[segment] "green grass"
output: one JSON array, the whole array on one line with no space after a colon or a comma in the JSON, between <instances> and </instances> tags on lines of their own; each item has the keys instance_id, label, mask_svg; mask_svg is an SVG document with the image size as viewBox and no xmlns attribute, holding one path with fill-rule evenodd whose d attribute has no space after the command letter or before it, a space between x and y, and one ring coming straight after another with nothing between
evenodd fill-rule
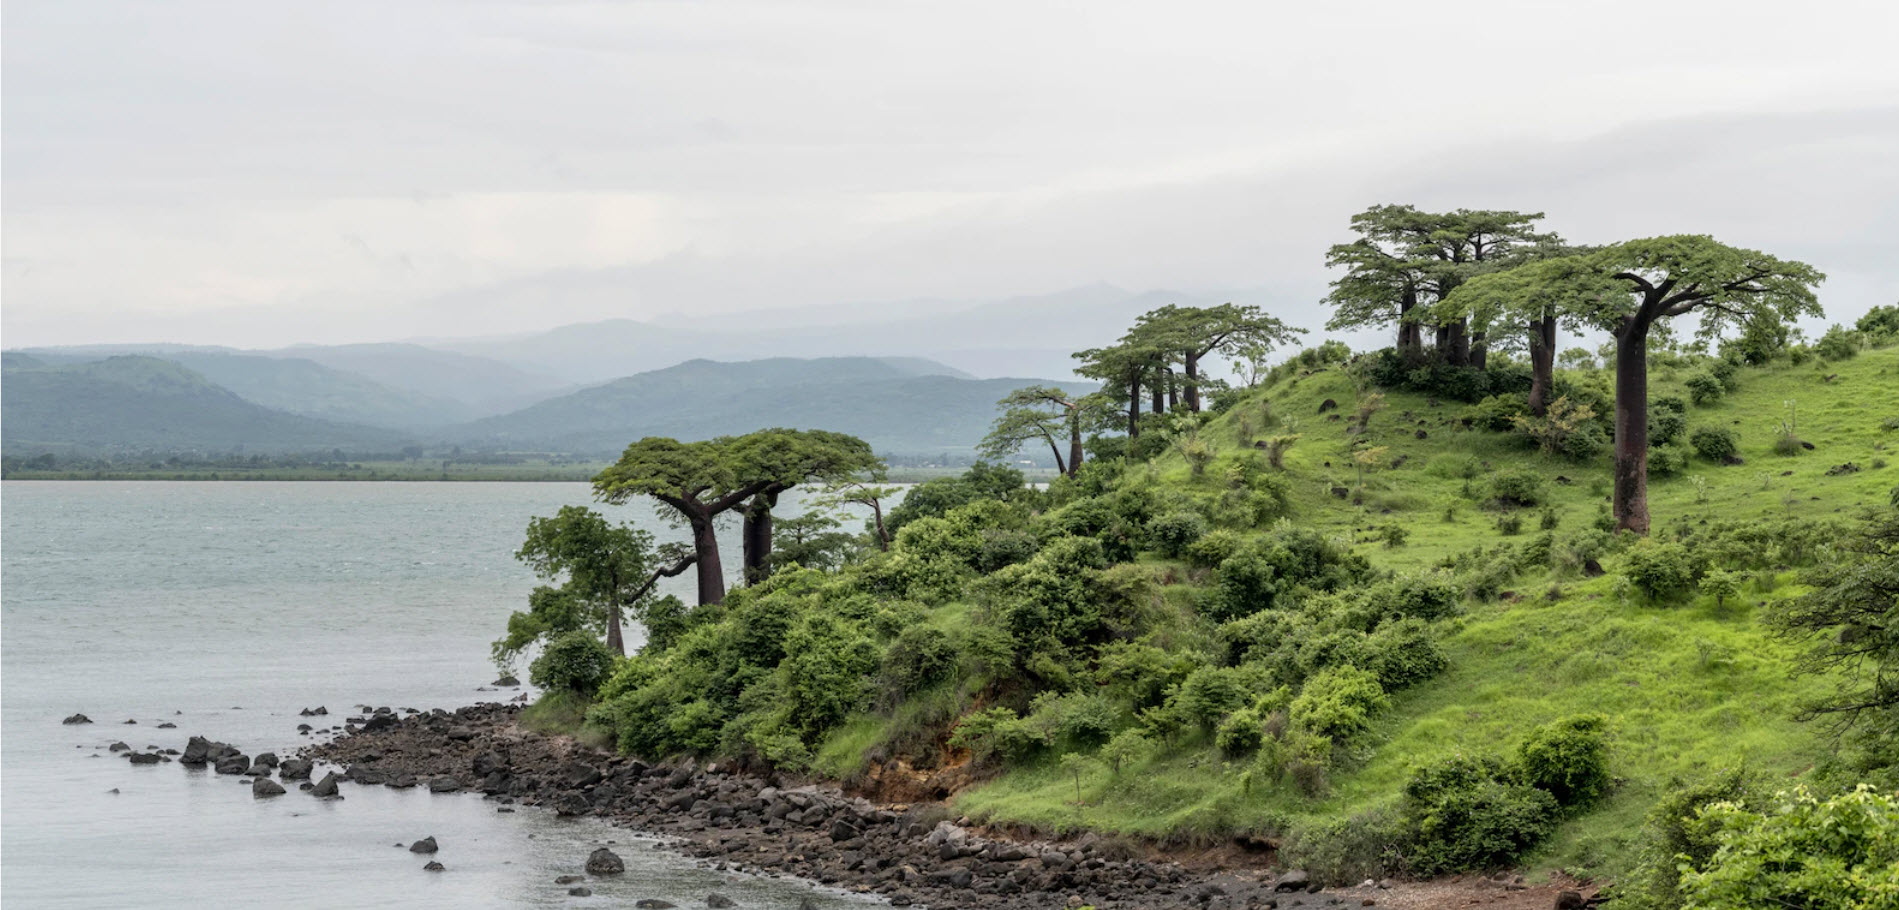
<instances>
[{"instance_id":1,"label":"green grass","mask_svg":"<svg viewBox=\"0 0 1899 910\"><path fill-rule=\"evenodd\" d=\"M609 749L613 746L612 739L604 732L586 725L585 715L590 703L588 699L573 692L548 692L522 710L517 721L523 728L546 734L571 736L583 743L596 748Z\"/></svg>"},{"instance_id":2,"label":"green grass","mask_svg":"<svg viewBox=\"0 0 1899 910\"><path fill-rule=\"evenodd\" d=\"M1502 602L1474 605L1446 631L1451 671L1398 695L1353 760L1331 772L1323 795L1307 796L1290 783L1248 774L1249 761L1228 762L1209 743L1187 743L1117 777L1100 765L1083 777L1084 805L1076 805L1073 780L1048 763L1016 770L956 798L957 809L974 816L1055 830L1090 829L1168 839L1221 838L1242 832L1281 833L1305 820L1340 818L1393 802L1413 767L1452 753L1500 754L1513 749L1534 726L1566 715L1599 711L1611 717L1616 788L1603 806L1566 824L1529 862L1533 870L1612 876L1628 868L1644 815L1672 781L1740 764L1779 779L1797 778L1827 750L1823 732L1791 720L1800 701L1829 687L1826 679L1793 676L1790 645L1771 636L1756 619L1763 607L1801 592L1790 574L1766 594L1751 584L1722 610L1705 598L1660 607L1617 597L1614 560L1602 579L1519 576ZM1608 456L1584 465L1527 451L1513 436L1461 428L1464 405L1389 391L1367 435L1403 465L1368 475L1360 504L1334 497L1332 487L1357 487L1344 429L1358 397L1344 372L1330 369L1281 381L1265 394L1279 422L1256 435L1303 434L1286 456L1295 522L1347 538L1381 569L1416 570L1475 548L1525 540L1540 532L1538 509L1525 509L1522 535L1505 537L1481 501L1495 469L1525 465L1543 475L1562 531L1589 526L1608 502ZM1696 459L1682 476L1651 478L1650 507L1658 533L1678 523L1776 517L1848 519L1899 483L1899 468L1879 465L1899 436L1881 423L1899 416L1899 347L1836 363L1740 370L1738 390L1707 407L1689 406L1688 427L1716 424L1735 430L1746 464L1727 467ZM1261 407L1256 396L1201 429L1222 457L1238 453L1236 412ZM1147 468L1167 484L1216 489L1220 462L1196 480L1176 455ZM1817 447L1792 458L1773 454L1774 437L1791 400L1802 437ZM1678 394L1687 370L1652 370L1652 395ZM1410 531L1406 545L1387 549L1376 531L1393 522ZM1317 413L1326 398L1338 401L1338 422ZM1850 461L1861 471L1829 477L1828 469Z\"/></svg>"}]
</instances>

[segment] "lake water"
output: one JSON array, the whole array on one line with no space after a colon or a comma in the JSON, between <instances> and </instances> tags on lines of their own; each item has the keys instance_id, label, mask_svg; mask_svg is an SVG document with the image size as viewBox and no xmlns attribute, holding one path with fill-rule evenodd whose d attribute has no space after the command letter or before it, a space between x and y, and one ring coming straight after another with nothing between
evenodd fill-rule
<instances>
[{"instance_id":1,"label":"lake water","mask_svg":"<svg viewBox=\"0 0 1899 910\"><path fill-rule=\"evenodd\" d=\"M536 581L512 556L529 518L591 500L585 484L9 482L0 485L0 895L8 908L239 906L266 907L417 907L624 906L647 896L702 908L707 890L722 890L745 908L796 907L804 897L826 907L864 906L870 901L788 882L704 870L623 829L531 809L504 815L480 797L344 785L346 800L321 802L295 790L276 799L254 800L244 782L171 764L136 767L106 750L112 742L181 749L193 733L229 742L248 752L287 752L308 741L295 732L302 707L325 705L337 723L357 704L443 709L515 694L476 691L496 676L487 649ZM625 877L589 881L594 897L570 897L554 876L580 872L588 852L610 841L628 863ZM444 873L423 872L424 858L392 846L432 835L440 842ZM666 539L680 537L643 506L601 507ZM690 596L689 573L671 581L670 592ZM93 725L64 726L60 719L80 711ZM738 562L735 539L726 544L728 567Z\"/></svg>"}]
</instances>

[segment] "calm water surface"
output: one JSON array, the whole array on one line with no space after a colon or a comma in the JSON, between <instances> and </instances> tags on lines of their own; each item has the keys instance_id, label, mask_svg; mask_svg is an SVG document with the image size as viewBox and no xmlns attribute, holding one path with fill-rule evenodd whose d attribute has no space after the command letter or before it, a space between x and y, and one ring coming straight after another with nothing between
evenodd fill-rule
<instances>
[{"instance_id":1,"label":"calm water surface","mask_svg":"<svg viewBox=\"0 0 1899 910\"><path fill-rule=\"evenodd\" d=\"M280 798L253 801L247 783L167 764L137 768L106 750L112 742L180 749L192 733L228 741L250 753L296 749L300 708L325 704L337 721L356 704L445 709L513 694L476 691L496 676L487 648L536 581L511 557L529 518L591 500L585 484L9 482L0 487L0 899L11 907L418 907L621 906L647 896L703 907L705 891L719 889L747 908L796 907L805 896L828 908L867 903L797 883L735 876L698 868L625 830L530 809L502 815L480 797L345 786L345 801L317 801L295 790ZM594 897L571 897L552 878L580 871L589 850L611 841L629 864L624 878L591 881ZM437 837L446 874L422 872L423 859L392 846L430 835ZM604 509L668 539L678 535L638 505ZM60 719L79 711L95 724L63 727ZM670 581L673 593L689 595L690 573Z\"/></svg>"}]
</instances>

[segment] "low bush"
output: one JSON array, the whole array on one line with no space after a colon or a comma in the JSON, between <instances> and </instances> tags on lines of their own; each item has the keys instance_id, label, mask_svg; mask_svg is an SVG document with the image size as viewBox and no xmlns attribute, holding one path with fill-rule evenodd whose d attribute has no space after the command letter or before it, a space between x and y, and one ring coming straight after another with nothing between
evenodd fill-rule
<instances>
[{"instance_id":1,"label":"low bush","mask_svg":"<svg viewBox=\"0 0 1899 910\"><path fill-rule=\"evenodd\" d=\"M1698 406L1705 406L1715 403L1725 396L1727 389L1713 374L1706 372L1698 372L1688 377L1684 383L1694 404Z\"/></svg>"},{"instance_id":2,"label":"low bush","mask_svg":"<svg viewBox=\"0 0 1899 910\"><path fill-rule=\"evenodd\" d=\"M1691 825L1717 846L1704 865L1681 871L1680 888L1687 910L1713 910L1737 907L1798 907L1810 910L1883 910L1899 905L1899 798L1863 785L1850 792L1824 800L1802 789L1780 795L1762 812L1729 802L1714 803L1703 810Z\"/></svg>"},{"instance_id":3,"label":"low bush","mask_svg":"<svg viewBox=\"0 0 1899 910\"><path fill-rule=\"evenodd\" d=\"M1692 589L1695 580L1686 549L1677 543L1660 541L1650 538L1643 538L1630 547L1626 555L1624 574L1631 585L1645 596L1650 603L1675 598Z\"/></svg>"},{"instance_id":4,"label":"low bush","mask_svg":"<svg viewBox=\"0 0 1899 910\"><path fill-rule=\"evenodd\" d=\"M1188 547L1200 540L1207 532L1207 522L1197 512L1179 511L1153 519L1147 526L1147 535L1161 554L1169 558L1179 558L1185 554Z\"/></svg>"},{"instance_id":5,"label":"low bush","mask_svg":"<svg viewBox=\"0 0 1899 910\"><path fill-rule=\"evenodd\" d=\"M1549 793L1565 809L1573 811L1587 808L1601 799L1610 785L1606 735L1607 719L1601 715L1592 714L1569 717L1537 727L1518 748L1517 758L1524 782Z\"/></svg>"},{"instance_id":6,"label":"low bush","mask_svg":"<svg viewBox=\"0 0 1899 910\"><path fill-rule=\"evenodd\" d=\"M1534 471L1518 468L1498 472L1492 479L1490 483L1493 501L1506 507L1525 507L1534 506L1542 502L1546 493L1546 486L1543 477Z\"/></svg>"},{"instance_id":7,"label":"low bush","mask_svg":"<svg viewBox=\"0 0 1899 910\"><path fill-rule=\"evenodd\" d=\"M1388 699L1376 675L1367 670L1352 666L1339 666L1323 670L1310 677L1290 706L1290 719L1301 729L1341 744L1369 729L1371 718L1387 704Z\"/></svg>"},{"instance_id":8,"label":"low bush","mask_svg":"<svg viewBox=\"0 0 1899 910\"><path fill-rule=\"evenodd\" d=\"M529 667L530 682L548 692L573 692L591 698L613 674L615 658L607 646L590 633L578 630L565 633L551 640Z\"/></svg>"},{"instance_id":9,"label":"low bush","mask_svg":"<svg viewBox=\"0 0 1899 910\"><path fill-rule=\"evenodd\" d=\"M1502 761L1455 756L1416 770L1404 788L1405 819L1412 871L1425 876L1491 868L1512 863L1554 831L1559 817L1559 805L1549 793L1515 780L1511 770Z\"/></svg>"},{"instance_id":10,"label":"low bush","mask_svg":"<svg viewBox=\"0 0 1899 910\"><path fill-rule=\"evenodd\" d=\"M1738 454L1738 441L1731 429L1718 426L1703 426L1695 429L1690 435L1690 444L1697 454L1707 460L1725 464L1733 460Z\"/></svg>"}]
</instances>

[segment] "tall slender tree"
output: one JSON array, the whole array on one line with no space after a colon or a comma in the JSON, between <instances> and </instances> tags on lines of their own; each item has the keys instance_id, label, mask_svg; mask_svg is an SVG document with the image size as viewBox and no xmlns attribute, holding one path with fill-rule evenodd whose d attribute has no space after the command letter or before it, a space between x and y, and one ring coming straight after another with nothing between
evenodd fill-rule
<instances>
[{"instance_id":1,"label":"tall slender tree","mask_svg":"<svg viewBox=\"0 0 1899 910\"><path fill-rule=\"evenodd\" d=\"M1176 351L1182 365L1183 389L1189 410L1197 413L1203 410L1201 360L1215 353L1232 354L1243 347L1267 350L1288 343L1306 330L1289 326L1255 306L1241 306L1229 303L1210 307L1163 306L1140 317L1135 334L1157 349Z\"/></svg>"},{"instance_id":2,"label":"tall slender tree","mask_svg":"<svg viewBox=\"0 0 1899 910\"><path fill-rule=\"evenodd\" d=\"M1001 460L1017 452L1025 445L1039 441L1049 445L1059 472L1072 477L1079 471L1084 458L1083 435L1112 420L1113 406L1108 397L1100 393L1078 396L1054 386L1031 386L1015 390L997 402L1002 411L994 421L990 432L978 446L984 457ZM1067 446L1066 458L1063 452L1063 443Z\"/></svg>"}]
</instances>

